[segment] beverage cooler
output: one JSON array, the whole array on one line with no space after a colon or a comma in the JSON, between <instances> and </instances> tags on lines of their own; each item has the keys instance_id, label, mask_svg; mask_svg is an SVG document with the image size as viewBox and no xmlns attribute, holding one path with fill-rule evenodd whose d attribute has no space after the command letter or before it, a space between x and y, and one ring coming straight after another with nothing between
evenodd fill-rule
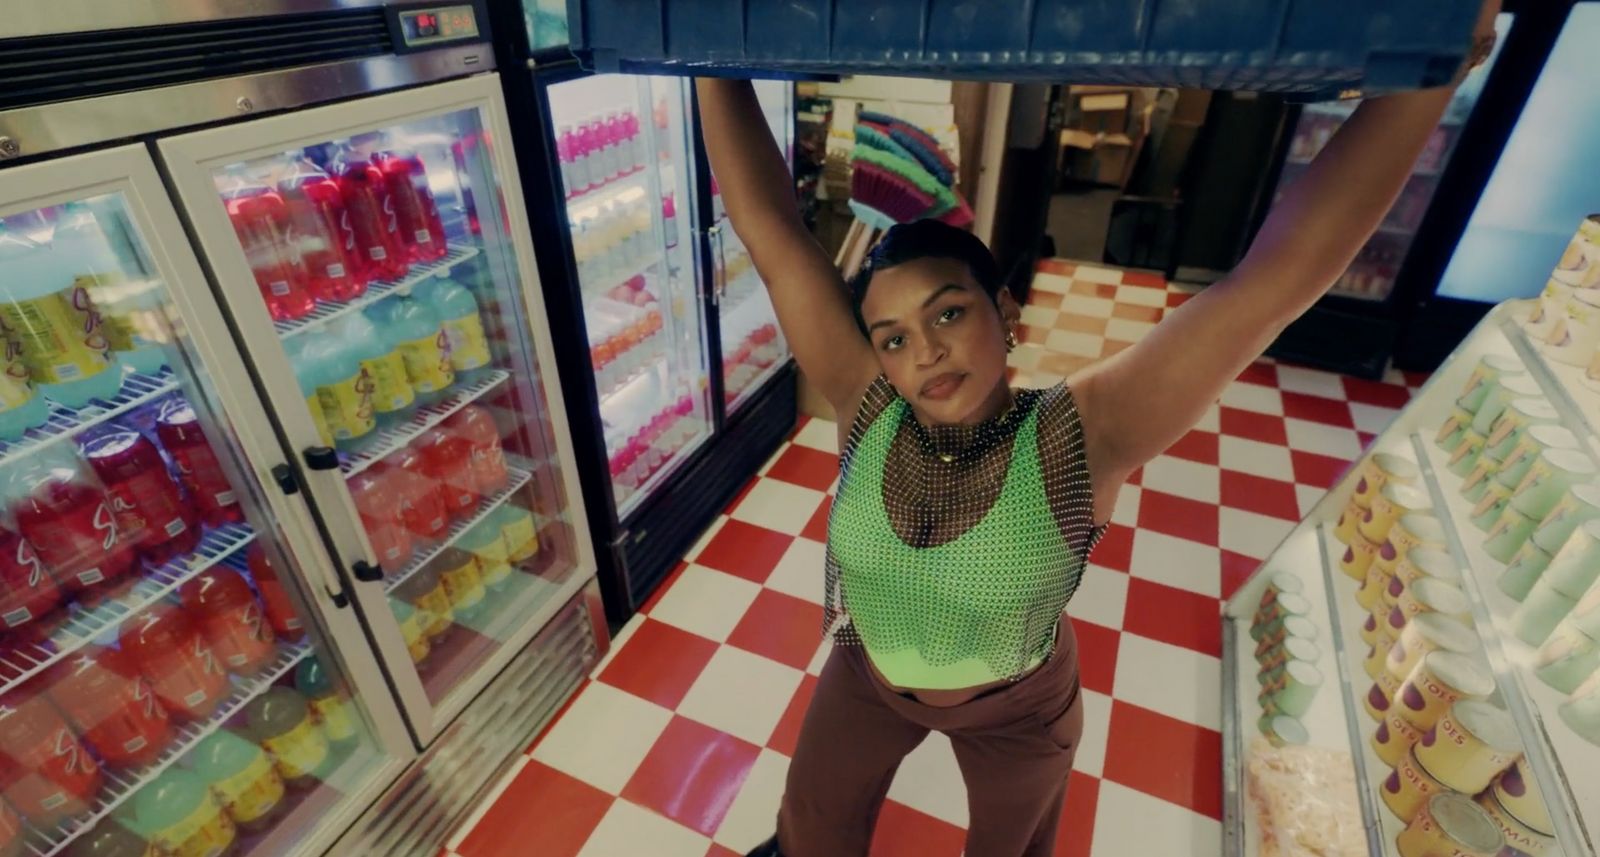
<instances>
[{"instance_id":1,"label":"beverage cooler","mask_svg":"<svg viewBox=\"0 0 1600 857\"><path fill-rule=\"evenodd\" d=\"M609 618L618 624L633 613L794 426L795 373L763 285L726 220L699 139L691 82L681 77L588 74L540 35L559 30L550 11L529 1L522 10L509 3L496 8L496 46L505 65L531 69L503 75L556 345L556 355L570 412ZM776 139L787 148L792 137L792 86L769 80L758 88Z\"/></svg>"},{"instance_id":2,"label":"beverage cooler","mask_svg":"<svg viewBox=\"0 0 1600 857\"><path fill-rule=\"evenodd\" d=\"M392 9L376 3L294 3L296 15L175 19L176 12L118 11L96 19L86 3L0 25L0 76L14 82L0 101L0 323L6 349L0 407L0 854L189 854L436 853L451 827L573 689L607 644L573 454L507 122L479 5ZM186 79L221 43L237 50L238 76ZM93 98L53 101L63 83ZM49 73L14 77L13 58ZM90 27L149 27L137 37Z\"/></svg>"}]
</instances>

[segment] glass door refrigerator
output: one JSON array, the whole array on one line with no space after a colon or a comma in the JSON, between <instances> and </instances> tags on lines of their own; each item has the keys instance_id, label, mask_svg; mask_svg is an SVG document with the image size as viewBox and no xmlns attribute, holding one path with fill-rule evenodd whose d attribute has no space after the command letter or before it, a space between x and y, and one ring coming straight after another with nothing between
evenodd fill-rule
<instances>
[{"instance_id":1,"label":"glass door refrigerator","mask_svg":"<svg viewBox=\"0 0 1600 857\"><path fill-rule=\"evenodd\" d=\"M0 853L45 855L161 853L258 855L319 851L333 842L417 754L393 697L315 528L305 493L291 490L292 468L270 426L270 404L258 397L148 152L136 144L0 170L0 322L5 356L0 381L0 775Z\"/></svg>"},{"instance_id":2,"label":"glass door refrigerator","mask_svg":"<svg viewBox=\"0 0 1600 857\"><path fill-rule=\"evenodd\" d=\"M644 603L692 544L791 431L795 419L794 370L747 256L721 218L695 123L690 81L686 78L588 74L548 34L562 32L555 12L531 1L492 7L497 54L505 66L528 69L502 76L552 327L563 390L573 419L573 434L608 617L617 627ZM789 139L791 105L782 85L766 90L763 101L782 140Z\"/></svg>"}]
</instances>

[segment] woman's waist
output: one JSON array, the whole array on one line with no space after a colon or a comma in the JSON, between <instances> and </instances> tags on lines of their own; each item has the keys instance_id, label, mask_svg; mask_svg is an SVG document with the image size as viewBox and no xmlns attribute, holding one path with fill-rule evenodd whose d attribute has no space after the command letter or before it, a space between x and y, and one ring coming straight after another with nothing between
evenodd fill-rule
<instances>
[{"instance_id":1,"label":"woman's waist","mask_svg":"<svg viewBox=\"0 0 1600 857\"><path fill-rule=\"evenodd\" d=\"M868 637L862 637L864 660L874 679L893 693L932 707L951 707L964 704L1020 686L1038 673L1069 667L1076 670L1076 641L1069 619L1063 612L1051 632L1031 654L1021 659L1020 668L1010 675L1000 675L983 659L970 657L939 665L931 665L913 647L889 651L873 646ZM890 679L887 673L903 677L899 682Z\"/></svg>"}]
</instances>

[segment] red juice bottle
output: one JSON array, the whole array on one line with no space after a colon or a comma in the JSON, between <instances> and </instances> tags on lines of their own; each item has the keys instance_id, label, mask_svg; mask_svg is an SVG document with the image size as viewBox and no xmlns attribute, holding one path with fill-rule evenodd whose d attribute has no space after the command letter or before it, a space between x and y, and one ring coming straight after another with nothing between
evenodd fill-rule
<instances>
[{"instance_id":1,"label":"red juice bottle","mask_svg":"<svg viewBox=\"0 0 1600 857\"><path fill-rule=\"evenodd\" d=\"M59 586L30 543L7 524L0 524L0 630L13 631L52 614L61 606L64 596Z\"/></svg>"},{"instance_id":2,"label":"red juice bottle","mask_svg":"<svg viewBox=\"0 0 1600 857\"><path fill-rule=\"evenodd\" d=\"M154 761L172 742L175 736L168 713L159 703L151 686L125 654L116 649L90 645L53 669L49 695L89 746L111 767L141 766Z\"/></svg>"},{"instance_id":3,"label":"red juice bottle","mask_svg":"<svg viewBox=\"0 0 1600 857\"><path fill-rule=\"evenodd\" d=\"M350 151L340 167L338 181L350 226L354 234L358 251L364 256L371 279L396 280L403 278L409 271L408 253L399 235L397 215L383 173L369 160Z\"/></svg>"},{"instance_id":4,"label":"red juice bottle","mask_svg":"<svg viewBox=\"0 0 1600 857\"><path fill-rule=\"evenodd\" d=\"M37 681L0 699L0 789L9 803L26 819L46 831L73 816L88 811L103 782L103 773L97 762L73 732L61 714L50 704Z\"/></svg>"},{"instance_id":5,"label":"red juice bottle","mask_svg":"<svg viewBox=\"0 0 1600 857\"><path fill-rule=\"evenodd\" d=\"M395 500L400 489L395 473L378 468L370 468L349 478L348 486L363 525L381 566L387 573L397 573L410 561L412 550L411 534L401 519L400 506Z\"/></svg>"},{"instance_id":6,"label":"red juice bottle","mask_svg":"<svg viewBox=\"0 0 1600 857\"><path fill-rule=\"evenodd\" d=\"M192 405L179 396L162 403L156 423L157 437L176 465L179 478L198 508L201 518L206 525L215 527L244 521L244 514L237 496L213 449L207 440Z\"/></svg>"},{"instance_id":7,"label":"red juice bottle","mask_svg":"<svg viewBox=\"0 0 1600 857\"><path fill-rule=\"evenodd\" d=\"M443 486L446 505L452 517L458 521L470 518L475 512L481 497L472 463L472 444L466 439L438 427L424 433L413 444L419 454L424 475Z\"/></svg>"},{"instance_id":8,"label":"red juice bottle","mask_svg":"<svg viewBox=\"0 0 1600 857\"><path fill-rule=\"evenodd\" d=\"M445 485L430 476L417 449L409 446L401 449L380 464L392 477L401 521L415 539L428 543L438 542L448 534L450 514Z\"/></svg>"},{"instance_id":9,"label":"red juice bottle","mask_svg":"<svg viewBox=\"0 0 1600 857\"><path fill-rule=\"evenodd\" d=\"M278 637L291 642L300 640L304 635L304 624L295 609L265 550L258 544L252 544L248 550L247 557L248 566L260 597L269 623Z\"/></svg>"},{"instance_id":10,"label":"red juice bottle","mask_svg":"<svg viewBox=\"0 0 1600 857\"><path fill-rule=\"evenodd\" d=\"M264 608L239 572L225 566L216 566L187 582L178 590L183 606L198 626L206 641L228 671L244 676L256 673L271 663L275 654L275 634L265 615Z\"/></svg>"},{"instance_id":11,"label":"red juice bottle","mask_svg":"<svg viewBox=\"0 0 1600 857\"><path fill-rule=\"evenodd\" d=\"M67 594L80 597L103 585L121 580L135 569L136 547L120 532L110 497L96 478L61 444L34 452L15 465L8 490L10 511L21 532Z\"/></svg>"},{"instance_id":12,"label":"red juice bottle","mask_svg":"<svg viewBox=\"0 0 1600 857\"><path fill-rule=\"evenodd\" d=\"M489 411L482 406L471 404L465 406L445 423L446 430L469 443L471 450L471 465L476 489L481 496L493 495L504 489L510 481L498 427Z\"/></svg>"},{"instance_id":13,"label":"red juice bottle","mask_svg":"<svg viewBox=\"0 0 1600 857\"><path fill-rule=\"evenodd\" d=\"M345 302L365 294L369 277L366 263L358 249L354 230L350 224L339 184L310 162L296 157L295 163L277 185L284 202L308 273L308 284L312 294L320 302Z\"/></svg>"},{"instance_id":14,"label":"red juice bottle","mask_svg":"<svg viewBox=\"0 0 1600 857\"><path fill-rule=\"evenodd\" d=\"M290 241L290 222L288 210L281 196L271 189L236 176L225 180L220 192L231 222L273 320L300 319L314 310L315 302L307 286L308 275L303 263Z\"/></svg>"},{"instance_id":15,"label":"red juice bottle","mask_svg":"<svg viewBox=\"0 0 1600 857\"><path fill-rule=\"evenodd\" d=\"M194 509L182 496L156 446L139 432L130 428L115 427L88 439L83 445L84 456L109 492L120 531L136 546L147 563L158 566L194 550L200 538L199 518Z\"/></svg>"},{"instance_id":16,"label":"red juice bottle","mask_svg":"<svg viewBox=\"0 0 1600 857\"><path fill-rule=\"evenodd\" d=\"M382 153L374 158L384 176L396 216L400 238L407 247L410 261L417 263L433 261L444 257L447 252L446 236L436 201L429 186L426 168L417 153L401 149Z\"/></svg>"},{"instance_id":17,"label":"red juice bottle","mask_svg":"<svg viewBox=\"0 0 1600 857\"><path fill-rule=\"evenodd\" d=\"M120 645L152 685L159 700L173 716L186 721L199 721L209 716L228 694L230 688L226 673L218 656L191 617L177 606L161 601L123 621L119 637Z\"/></svg>"}]
</instances>

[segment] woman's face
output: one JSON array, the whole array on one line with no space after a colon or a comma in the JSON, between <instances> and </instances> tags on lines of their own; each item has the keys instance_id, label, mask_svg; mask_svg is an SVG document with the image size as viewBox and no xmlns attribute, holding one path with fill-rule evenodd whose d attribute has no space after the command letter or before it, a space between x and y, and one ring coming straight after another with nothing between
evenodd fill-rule
<instances>
[{"instance_id":1,"label":"woman's face","mask_svg":"<svg viewBox=\"0 0 1600 857\"><path fill-rule=\"evenodd\" d=\"M944 258L923 258L903 263L874 274L861 306L861 314L885 375L926 424L977 423L994 415L1010 400L1006 377L1006 333L1015 327L1020 311L1008 292L1001 291L998 302L990 299L962 261Z\"/></svg>"}]
</instances>

